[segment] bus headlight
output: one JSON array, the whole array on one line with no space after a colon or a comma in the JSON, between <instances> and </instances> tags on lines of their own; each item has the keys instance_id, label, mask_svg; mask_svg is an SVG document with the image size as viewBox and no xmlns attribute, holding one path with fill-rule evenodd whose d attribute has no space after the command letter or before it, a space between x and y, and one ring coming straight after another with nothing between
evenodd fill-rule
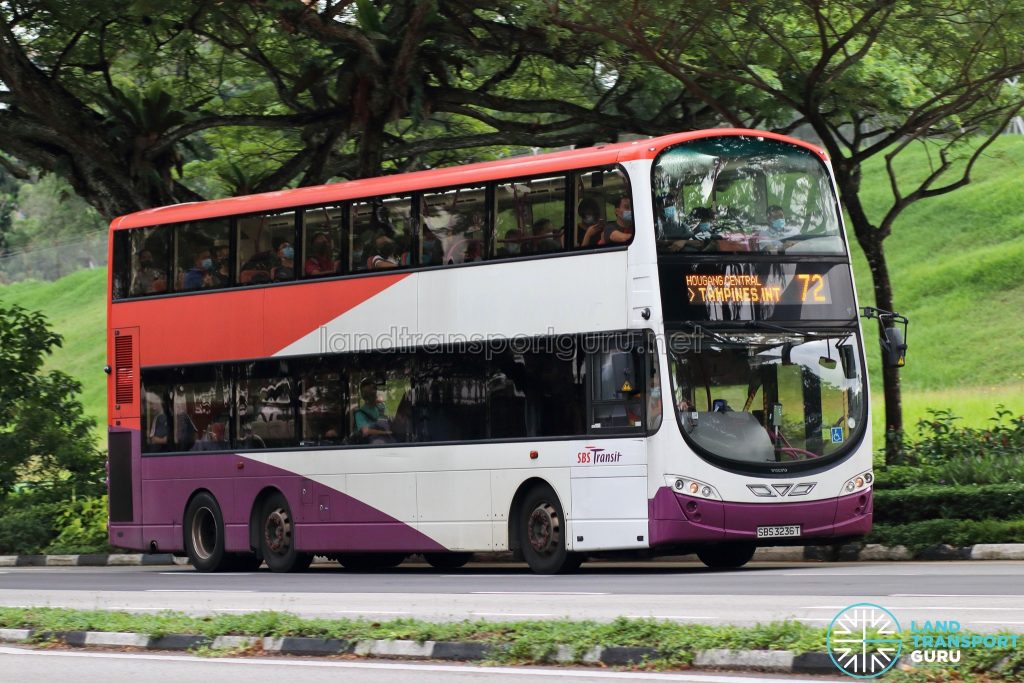
<instances>
[{"instance_id":1,"label":"bus headlight","mask_svg":"<svg viewBox=\"0 0 1024 683\"><path fill-rule=\"evenodd\" d=\"M722 500L716 489L710 485L687 476L675 475L666 475L666 482L675 492L700 498L713 499Z\"/></svg>"},{"instance_id":2,"label":"bus headlight","mask_svg":"<svg viewBox=\"0 0 1024 683\"><path fill-rule=\"evenodd\" d=\"M870 487L873 480L873 474L870 472L865 472L850 479L845 482L840 492L840 495L849 494L865 490Z\"/></svg>"}]
</instances>

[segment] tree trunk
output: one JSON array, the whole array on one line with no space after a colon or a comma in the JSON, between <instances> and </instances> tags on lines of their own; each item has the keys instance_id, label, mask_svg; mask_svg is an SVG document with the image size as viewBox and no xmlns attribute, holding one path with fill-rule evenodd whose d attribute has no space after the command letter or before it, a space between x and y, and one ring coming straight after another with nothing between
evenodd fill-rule
<instances>
[{"instance_id":1,"label":"tree trunk","mask_svg":"<svg viewBox=\"0 0 1024 683\"><path fill-rule=\"evenodd\" d=\"M871 273L876 307L889 311L893 310L892 288L884 253L883 242L884 237L869 221L858 196L859 172L855 171L847 175L841 171L836 174L843 201L859 244L863 250ZM886 364L884 354L880 349L882 357L882 368L885 421L885 464L897 464L903 462L903 423L901 391L899 369Z\"/></svg>"}]
</instances>

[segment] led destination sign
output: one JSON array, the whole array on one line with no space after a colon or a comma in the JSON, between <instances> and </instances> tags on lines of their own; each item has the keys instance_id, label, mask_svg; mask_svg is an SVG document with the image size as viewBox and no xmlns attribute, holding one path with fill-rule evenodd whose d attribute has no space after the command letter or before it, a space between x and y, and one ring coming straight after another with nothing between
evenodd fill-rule
<instances>
[{"instance_id":1,"label":"led destination sign","mask_svg":"<svg viewBox=\"0 0 1024 683\"><path fill-rule=\"evenodd\" d=\"M666 322L679 321L741 321L772 320L783 322L797 320L850 322L857 316L849 265L834 259L822 262L708 262L663 262L659 264L659 279Z\"/></svg>"},{"instance_id":2,"label":"led destination sign","mask_svg":"<svg viewBox=\"0 0 1024 683\"><path fill-rule=\"evenodd\" d=\"M685 278L689 304L743 303L764 304L778 304L783 302L783 296L790 284L776 277L765 281L760 274L687 274ZM798 300L800 304L831 304L831 299L827 278L819 273L796 273L795 280L800 286Z\"/></svg>"}]
</instances>

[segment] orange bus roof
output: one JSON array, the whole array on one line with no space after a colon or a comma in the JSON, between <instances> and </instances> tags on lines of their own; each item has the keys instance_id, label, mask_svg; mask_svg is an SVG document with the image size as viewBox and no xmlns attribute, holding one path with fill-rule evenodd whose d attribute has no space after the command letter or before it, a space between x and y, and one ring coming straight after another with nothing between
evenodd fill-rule
<instances>
[{"instance_id":1,"label":"orange bus roof","mask_svg":"<svg viewBox=\"0 0 1024 683\"><path fill-rule=\"evenodd\" d=\"M769 132L745 129L715 128L586 148L399 174L199 202L179 204L145 210L116 218L111 224L112 230L207 219L235 215L278 211L298 207L320 205L366 197L383 196L434 188L463 186L497 180L533 176L591 167L604 166L624 161L653 158L665 147L698 138L731 135L753 135L785 141L810 149L823 159L827 159L825 152L819 147L801 140Z\"/></svg>"}]
</instances>

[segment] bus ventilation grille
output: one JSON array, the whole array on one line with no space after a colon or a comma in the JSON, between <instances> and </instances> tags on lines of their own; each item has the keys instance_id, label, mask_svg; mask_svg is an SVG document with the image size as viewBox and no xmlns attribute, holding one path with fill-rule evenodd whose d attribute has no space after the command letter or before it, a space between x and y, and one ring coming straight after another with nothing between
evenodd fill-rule
<instances>
[{"instance_id":1,"label":"bus ventilation grille","mask_svg":"<svg viewBox=\"0 0 1024 683\"><path fill-rule=\"evenodd\" d=\"M133 335L123 335L115 338L115 366L116 370L115 389L115 404L122 405L134 403L134 393L133 340Z\"/></svg>"}]
</instances>

